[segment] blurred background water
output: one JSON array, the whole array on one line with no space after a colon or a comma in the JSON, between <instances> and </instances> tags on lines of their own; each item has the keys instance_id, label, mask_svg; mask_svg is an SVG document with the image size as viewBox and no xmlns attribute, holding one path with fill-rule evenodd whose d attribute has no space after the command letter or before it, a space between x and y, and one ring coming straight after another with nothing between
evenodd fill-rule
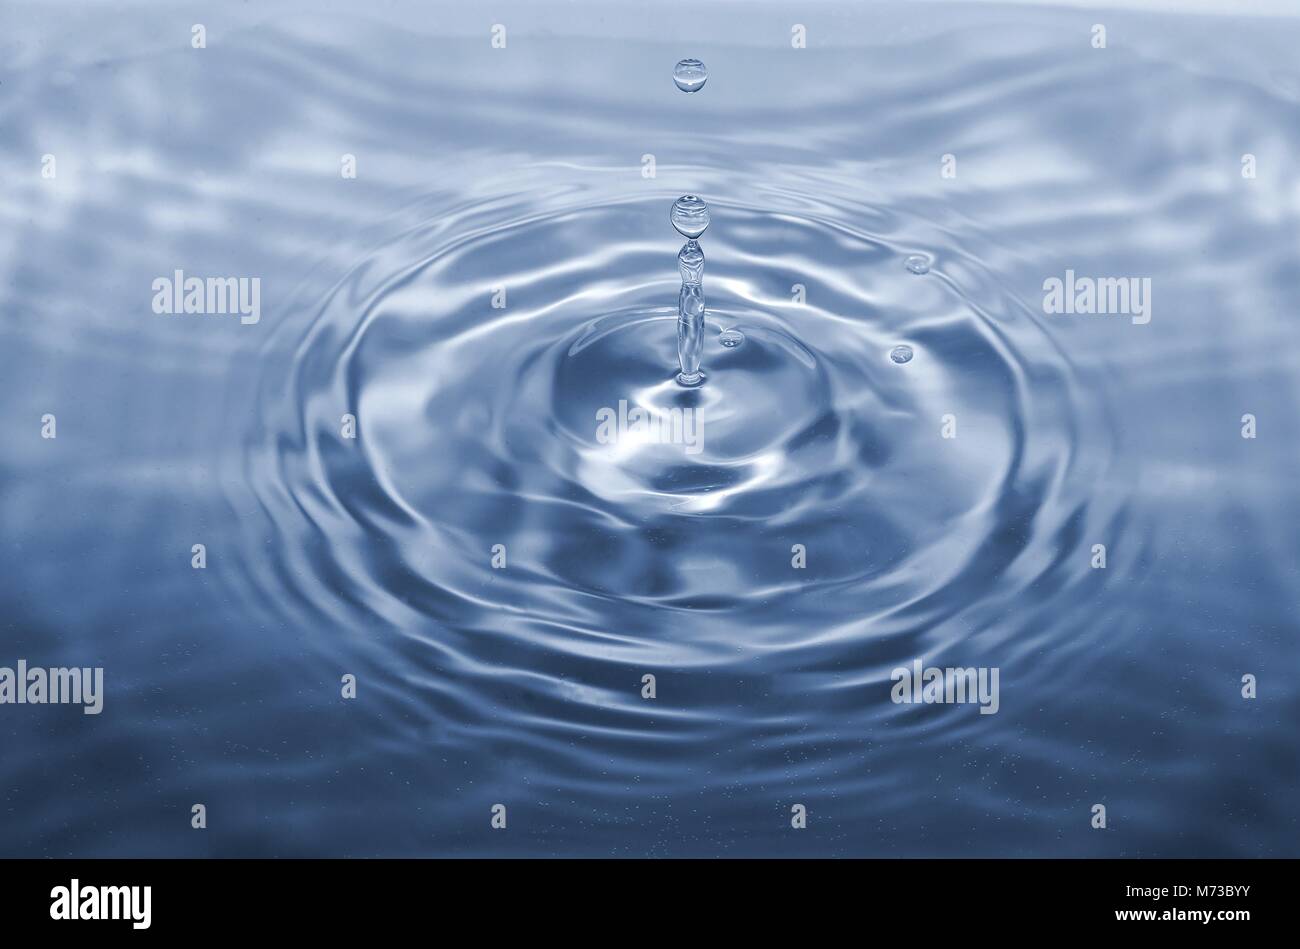
<instances>
[{"instance_id":1,"label":"blurred background water","mask_svg":"<svg viewBox=\"0 0 1300 949\"><path fill-rule=\"evenodd\" d=\"M1298 856L1298 484L1299 28L1278 4L1195 3L1181 11L982 4L535 3L485 9L425 3L9 3L0 8L0 664L104 666L107 696L99 717L68 707L0 706L0 855L499 855ZM667 209L686 192L708 201L706 385L689 396L674 385L678 238ZM1000 710L890 702L890 671L919 657L928 665L1000 668ZM179 269L189 275L260 278L261 319L154 313L152 282ZM1151 278L1151 320L1043 313L1043 280L1079 276ZM705 447L598 444L595 411L620 403L699 409ZM708 64L707 87L689 96L674 88L672 65L690 55ZM190 829L191 804L207 805L208 829ZM494 803L509 807L508 830L489 827ZM791 805L808 807L808 829L791 830ZM342 675L357 676L357 699L340 698ZM1259 698L1241 697L1244 674L1259 677ZM1095 803L1108 808L1107 830L1090 828Z\"/></svg>"}]
</instances>

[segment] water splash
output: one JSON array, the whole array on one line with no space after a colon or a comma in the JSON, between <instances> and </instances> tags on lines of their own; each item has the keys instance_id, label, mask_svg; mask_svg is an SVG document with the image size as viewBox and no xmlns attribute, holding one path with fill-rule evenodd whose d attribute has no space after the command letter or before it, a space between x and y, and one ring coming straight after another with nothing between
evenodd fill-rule
<instances>
[{"instance_id":1,"label":"water splash","mask_svg":"<svg viewBox=\"0 0 1300 949\"><path fill-rule=\"evenodd\" d=\"M1221 311L1247 288L1269 305L1295 298L1298 210L1285 174L1226 189L1221 164L1245 134L1300 151L1293 101L1259 80L1292 72L1276 19L1257 28L1279 40L1274 63L1261 43L1204 43L1207 19L1151 17L1140 57L1058 56L1065 12L1036 11L975 29L899 4L898 43L824 45L817 69L778 69L764 52L735 57L726 82L763 101L735 125L692 137L624 62L663 63L661 35L608 44L557 35L527 63L580 63L608 80L538 99L535 68L503 69L484 82L480 44L450 44L440 57L407 28L367 27L384 54L358 56L356 23L337 14L254 29L258 12L229 8L244 73L182 69L148 38L148 6L86 11L95 48L81 66L66 59L65 25L49 3L5 25L25 60L5 123L17 143L72 135L91 113L96 150L141 158L102 202L69 190L74 178L15 177L4 207L27 223L25 240L0 244L0 305L43 315L0 322L0 403L30 417L74 403L82 438L9 442L0 456L0 511L13 554L6 562L6 615L67 657L114 668L131 713L5 735L0 853L186 857L188 837L155 834L155 801L206 780L255 783L258 799L229 813L215 856L766 855L923 856L1114 855L1113 837L1064 827L1081 773L1126 799L1125 847L1160 856L1300 854L1300 827L1288 818L1300 680L1276 676L1266 723L1251 701L1224 701L1240 671L1213 631L1240 628L1243 651L1262 667L1294 662L1294 535L1300 490L1287 473L1300 427L1277 412L1278 436L1243 442L1222 406L1296 399L1300 339L1277 304L1222 332ZM668 193L589 170L628 152L628 122L649 140L688 142L691 191L727 196L727 294L710 286L704 386L678 386L665 280L647 279L645 233ZM184 204L201 204L238 239L213 273L260 274L286 292L276 319L224 334L178 315L165 333L144 313L103 336L98 310L139 314L154 276L211 253L214 229L170 226ZM1178 318L1122 331L1113 319L1043 315L1037 291L1052 273L1129 274L1140 260ZM248 148L214 146L210 130L235 110L254 134L328 156L339 138L390 142L383 184L251 166ZM1000 713L890 702L891 670L920 656L938 666L999 666L1005 691ZM612 448L594 440L595 412L624 400L657 415L697 407L704 451L634 438ZM529 834L465 835L466 808L434 787L475 786L490 801L531 800ZM981 142L979 186L932 191L933 124L954 142ZM805 788L834 810L834 837L794 835L773 813L773 788ZM104 795L34 778L82 768L106 747L128 748L150 767L112 767ZM322 684L364 668L360 704L285 685L286 668ZM190 697L204 733L193 754L176 755L175 697ZM692 36L727 36L731 4L692 5ZM222 567L176 579L174 556L202 539ZM864 152L904 173L891 184L863 179ZM46 560L84 558L77 597ZM914 281L903 259L924 247L937 278ZM113 547L85 557L86 509ZM718 328L744 326L744 353L713 346ZM592 106L580 131L557 135L575 101ZM40 91L60 69L79 77L61 99ZM1114 150L1113 136L1144 127L1143 149ZM237 680L258 702L225 701L220 682ZM491 310L483 288L510 286L510 308ZM364 242L332 242L343 218L364 231ZM1177 328L1177 361L1148 337ZM641 699L641 674L659 672L659 700ZM887 359L900 340L915 347L914 367ZM845 6L845 37L873 35ZM358 439L339 431L344 410L360 416ZM1090 567L1094 542L1109 548L1109 570ZM1246 75L1233 64L1244 47L1261 68ZM795 278L810 291L796 309L785 290ZM329 77L341 68L356 80L341 96ZM1206 103L1240 120L1205 124ZM806 570L791 565L792 543L807 547ZM959 437L939 435L950 411Z\"/></svg>"},{"instance_id":2,"label":"water splash","mask_svg":"<svg viewBox=\"0 0 1300 949\"><path fill-rule=\"evenodd\" d=\"M684 59L679 61L674 69L674 81L678 88L684 92L691 93L699 91L707 81L708 75L707 68L699 59Z\"/></svg>"},{"instance_id":3,"label":"water splash","mask_svg":"<svg viewBox=\"0 0 1300 949\"><path fill-rule=\"evenodd\" d=\"M702 279L705 257L696 239L708 228L710 218L708 208L703 200L693 195L686 195L675 201L670 214L670 220L677 231L688 239L678 255L678 265L682 280L678 306L678 352L680 368L677 381L684 386L698 386L705 376L700 370L703 341L705 302L702 287Z\"/></svg>"}]
</instances>

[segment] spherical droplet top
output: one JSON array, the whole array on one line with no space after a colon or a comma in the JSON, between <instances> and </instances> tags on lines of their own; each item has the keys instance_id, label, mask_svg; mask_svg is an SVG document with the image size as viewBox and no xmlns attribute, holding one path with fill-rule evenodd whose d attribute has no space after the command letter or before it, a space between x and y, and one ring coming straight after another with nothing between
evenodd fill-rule
<instances>
[{"instance_id":1,"label":"spherical droplet top","mask_svg":"<svg viewBox=\"0 0 1300 949\"><path fill-rule=\"evenodd\" d=\"M677 231L690 240L696 240L707 228L710 221L709 209L703 200L693 194L678 198L671 209L670 220Z\"/></svg>"},{"instance_id":2,"label":"spherical droplet top","mask_svg":"<svg viewBox=\"0 0 1300 949\"><path fill-rule=\"evenodd\" d=\"M703 87L708 77L707 69L699 59L685 59L678 62L674 70L674 82L680 90L689 93L694 93Z\"/></svg>"}]
</instances>

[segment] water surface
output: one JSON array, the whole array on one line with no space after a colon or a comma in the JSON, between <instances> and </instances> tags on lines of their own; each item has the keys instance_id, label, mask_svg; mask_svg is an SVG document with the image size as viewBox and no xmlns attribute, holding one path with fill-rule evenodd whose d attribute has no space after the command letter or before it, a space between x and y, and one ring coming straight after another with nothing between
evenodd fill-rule
<instances>
[{"instance_id":1,"label":"water surface","mask_svg":"<svg viewBox=\"0 0 1300 949\"><path fill-rule=\"evenodd\" d=\"M0 14L0 520L0 661L105 667L105 711L0 705L0 853L11 855L1297 856L1298 487L1299 89L1296 19L984 5L540 5L481 11L428 4L10 4ZM666 211L684 193L709 202L705 385L676 386L677 236ZM928 665L999 668L1001 706L893 704L890 671L920 658ZM176 272L260 280L260 316L155 314L153 281ZM1044 313L1044 281L1066 275L1150 279L1150 318ZM620 403L700 412L703 446L596 439L596 412ZM709 84L687 96L673 85L673 64L691 56L708 64ZM190 829L192 804L207 805L208 829ZM495 803L508 806L507 830L490 828ZM792 805L807 807L807 829L791 829Z\"/></svg>"}]
</instances>

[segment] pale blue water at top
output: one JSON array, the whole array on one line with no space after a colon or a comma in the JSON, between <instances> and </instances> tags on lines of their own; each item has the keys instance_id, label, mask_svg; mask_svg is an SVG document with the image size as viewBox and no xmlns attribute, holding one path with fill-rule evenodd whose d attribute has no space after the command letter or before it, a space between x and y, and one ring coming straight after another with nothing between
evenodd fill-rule
<instances>
[{"instance_id":1,"label":"pale blue water at top","mask_svg":"<svg viewBox=\"0 0 1300 949\"><path fill-rule=\"evenodd\" d=\"M1300 362L1300 165L1300 21L1225 2L1176 13L997 4L524 4L493 10L425 3L122 4L6 2L0 12L0 417L0 662L104 667L104 710L0 704L0 855L781 855L1297 856ZM664 215L685 194L711 209L695 348L704 382L680 386L678 242ZM924 665L998 669L1000 705L894 703L892 670ZM175 275L260 281L243 314L164 313ZM1050 280L1125 280L1126 313L1047 312ZM678 62L707 63L708 83L683 96ZM602 409L619 419L616 443L596 436ZM673 429L620 427L636 411ZM207 805L208 829L190 829L192 804ZM495 803L508 806L508 829L490 828Z\"/></svg>"}]
</instances>

